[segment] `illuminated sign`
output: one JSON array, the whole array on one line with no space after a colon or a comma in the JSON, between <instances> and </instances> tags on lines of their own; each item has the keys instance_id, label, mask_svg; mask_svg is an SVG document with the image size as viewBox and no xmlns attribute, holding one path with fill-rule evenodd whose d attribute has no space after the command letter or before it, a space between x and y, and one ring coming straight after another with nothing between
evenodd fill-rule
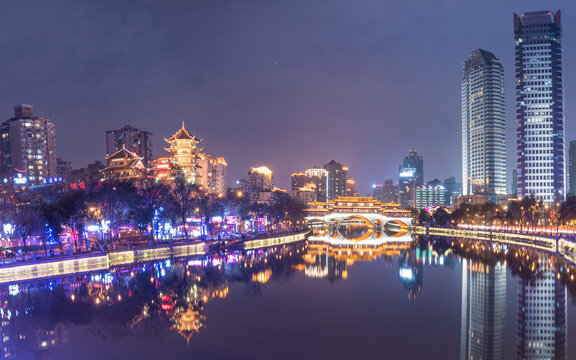
<instances>
[{"instance_id":1,"label":"illuminated sign","mask_svg":"<svg viewBox=\"0 0 576 360\"><path fill-rule=\"evenodd\" d=\"M13 179L14 183L17 184L26 184L27 182L27 178L22 176L21 174L17 174L19 175Z\"/></svg>"},{"instance_id":2,"label":"illuminated sign","mask_svg":"<svg viewBox=\"0 0 576 360\"><path fill-rule=\"evenodd\" d=\"M157 170L169 170L170 168L170 164L168 163L164 163L166 164L157 164L156 167Z\"/></svg>"},{"instance_id":3,"label":"illuminated sign","mask_svg":"<svg viewBox=\"0 0 576 360\"><path fill-rule=\"evenodd\" d=\"M415 170L411 169L404 169L403 171L399 173L399 177L413 177L415 173Z\"/></svg>"}]
</instances>

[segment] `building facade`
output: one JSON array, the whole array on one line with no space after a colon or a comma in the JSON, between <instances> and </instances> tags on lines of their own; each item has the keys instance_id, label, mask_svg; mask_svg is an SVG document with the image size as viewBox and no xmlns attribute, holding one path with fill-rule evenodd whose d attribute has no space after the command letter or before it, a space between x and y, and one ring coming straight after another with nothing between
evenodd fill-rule
<instances>
[{"instance_id":1,"label":"building facade","mask_svg":"<svg viewBox=\"0 0 576 360\"><path fill-rule=\"evenodd\" d=\"M518 183L518 196L526 196L532 194L546 203L550 203L563 200L566 194L564 114L562 58L562 31L560 10L554 13L548 11L528 12L521 15L514 14L516 86L517 159Z\"/></svg>"},{"instance_id":2,"label":"building facade","mask_svg":"<svg viewBox=\"0 0 576 360\"><path fill-rule=\"evenodd\" d=\"M197 161L201 150L198 145L202 140L193 135L190 134L185 128L184 122L182 122L182 127L173 135L169 138L164 140L171 146L164 149L170 153L171 171L175 174L182 177L191 183L199 184L200 180L198 170L198 166Z\"/></svg>"},{"instance_id":3,"label":"building facade","mask_svg":"<svg viewBox=\"0 0 576 360\"><path fill-rule=\"evenodd\" d=\"M306 181L315 185L316 192L315 201L326 202L328 201L328 190L327 186L328 182L328 173L327 169L317 168L306 169L305 172Z\"/></svg>"},{"instance_id":4,"label":"building facade","mask_svg":"<svg viewBox=\"0 0 576 360\"><path fill-rule=\"evenodd\" d=\"M493 53L480 49L472 51L470 58L464 62L462 85L462 167L463 195L486 194L490 196L498 194L506 194L506 134L504 84L504 72L502 64Z\"/></svg>"},{"instance_id":5,"label":"building facade","mask_svg":"<svg viewBox=\"0 0 576 360\"><path fill-rule=\"evenodd\" d=\"M416 149L411 149L408 156L404 158L402 165L399 166L398 195L398 199L402 208L409 208L414 206L415 202L415 187L424 185L424 169L422 156L418 155Z\"/></svg>"},{"instance_id":6,"label":"building facade","mask_svg":"<svg viewBox=\"0 0 576 360\"><path fill-rule=\"evenodd\" d=\"M273 186L272 182L273 176L273 172L269 168L265 166L260 166L262 167L252 168L249 172L248 176L249 190L248 188L250 194L255 194L261 192L268 192L272 190Z\"/></svg>"},{"instance_id":7,"label":"building facade","mask_svg":"<svg viewBox=\"0 0 576 360\"><path fill-rule=\"evenodd\" d=\"M572 196L576 195L576 141L574 140L570 142L569 150L568 165L568 185L569 183L568 195Z\"/></svg>"},{"instance_id":8,"label":"building facade","mask_svg":"<svg viewBox=\"0 0 576 360\"><path fill-rule=\"evenodd\" d=\"M129 125L125 125L124 127L118 130L110 130L106 131L106 156L110 156L122 148L123 146L131 152L135 152L138 156L142 157L145 165L150 165L153 159L152 136L151 132L140 130Z\"/></svg>"},{"instance_id":9,"label":"building facade","mask_svg":"<svg viewBox=\"0 0 576 360\"><path fill-rule=\"evenodd\" d=\"M55 132L55 125L49 118L33 116L33 106L23 104L14 107L14 116L3 123L0 127L0 166L3 177L13 177L19 174L27 179L30 184L42 184L42 180L58 176L57 169Z\"/></svg>"},{"instance_id":10,"label":"building facade","mask_svg":"<svg viewBox=\"0 0 576 360\"><path fill-rule=\"evenodd\" d=\"M205 154L199 154L197 159L199 179L199 183L207 193L223 196L226 194L227 186L227 163L223 157L215 157Z\"/></svg>"},{"instance_id":11,"label":"building facade","mask_svg":"<svg viewBox=\"0 0 576 360\"><path fill-rule=\"evenodd\" d=\"M330 162L324 165L324 169L328 172L327 179L327 196L328 200L333 200L341 196L347 196L347 190L348 168L337 162L335 160L331 160Z\"/></svg>"}]
</instances>

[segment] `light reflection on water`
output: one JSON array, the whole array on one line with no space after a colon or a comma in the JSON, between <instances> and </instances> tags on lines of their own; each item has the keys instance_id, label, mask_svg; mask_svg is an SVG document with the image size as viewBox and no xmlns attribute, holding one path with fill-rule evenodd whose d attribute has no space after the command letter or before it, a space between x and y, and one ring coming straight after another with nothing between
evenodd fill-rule
<instances>
[{"instance_id":1,"label":"light reflection on water","mask_svg":"<svg viewBox=\"0 0 576 360\"><path fill-rule=\"evenodd\" d=\"M299 334L310 330L316 337L317 350L332 358L371 357L382 341L365 336L374 332L389 333L387 355L394 359L419 356L430 358L451 354L462 359L546 358L567 359L567 346L572 346L568 333L567 299L570 295L562 281L555 276L558 267L567 266L550 256L519 250L515 259L513 250L506 255L468 245L454 246L444 240L418 238L416 242L394 241L369 246L360 241L350 244L336 240L336 245L312 239L308 243L244 252L239 252L121 267L109 272L0 286L2 347L0 355L7 359L48 358L120 358L125 343L130 345L135 358L155 358L155 354L144 349L153 338L163 354L181 357L201 353L200 358L223 358L222 347L226 344L248 344L261 348L260 352L237 349L238 358L268 358L272 352L279 358L313 358L293 349L277 353L277 342L295 345L303 341ZM430 301L430 296L443 297L461 304L460 309L448 309L452 315L444 322L455 324L460 331L438 335L438 324L419 322L410 325L410 340L399 334L399 324L411 318L412 313L441 311L443 304ZM334 336L331 328L351 322L358 318L366 319L346 336L349 343L364 342L364 346L352 348L325 346ZM451 340L442 345L443 351L414 348L411 343L434 336ZM308 322L315 316L321 317L326 308L334 309L338 322ZM243 330L230 335L228 328L248 313L249 322L243 322ZM517 286L516 306L510 308L509 286ZM370 319L387 310L386 322L373 325ZM249 310L256 302L265 319L276 321L263 320ZM102 343L97 355L84 350ZM353 224L347 234L359 235L360 231ZM454 271L461 273L460 281L452 281ZM350 284L354 290L349 294L341 284ZM351 306L361 298L364 307ZM327 288L322 285L326 280L333 286ZM258 342L256 333L267 341ZM515 327L507 326L513 318Z\"/></svg>"}]
</instances>

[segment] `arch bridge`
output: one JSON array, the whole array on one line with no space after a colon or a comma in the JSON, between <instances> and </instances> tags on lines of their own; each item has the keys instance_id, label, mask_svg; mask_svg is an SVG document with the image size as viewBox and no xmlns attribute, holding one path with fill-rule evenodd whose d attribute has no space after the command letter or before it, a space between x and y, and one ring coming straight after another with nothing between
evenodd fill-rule
<instances>
[{"instance_id":1,"label":"arch bridge","mask_svg":"<svg viewBox=\"0 0 576 360\"><path fill-rule=\"evenodd\" d=\"M309 208L306 209L307 215L306 219L312 228L319 226L325 228L318 235L323 236L328 235L332 237L341 236L348 238L347 234L343 233L344 226L353 225L366 227L369 229L360 236L353 238L354 241L361 241L370 238L381 238L384 234L391 238L402 237L409 233L412 222L409 210L400 209L398 204L394 203L382 203L371 198L367 197L339 197L338 199L323 203L316 202L309 204Z\"/></svg>"}]
</instances>

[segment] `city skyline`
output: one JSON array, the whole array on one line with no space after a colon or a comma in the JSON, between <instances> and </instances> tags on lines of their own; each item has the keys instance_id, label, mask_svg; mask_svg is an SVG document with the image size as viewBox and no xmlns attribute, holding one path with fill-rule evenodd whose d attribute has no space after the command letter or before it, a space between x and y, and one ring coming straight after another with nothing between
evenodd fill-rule
<instances>
[{"instance_id":1,"label":"city skyline","mask_svg":"<svg viewBox=\"0 0 576 360\"><path fill-rule=\"evenodd\" d=\"M427 180L461 174L458 152L460 145L460 83L461 61L476 47L491 49L502 61L506 77L506 106L507 144L514 144L514 101L512 13L562 9L567 37L576 32L572 20L576 7L567 1L548 4L533 2L434 5L426 3L384 5L372 0L357 5L336 1L328 12L319 12L312 1L270 5L259 1L247 1L241 7L228 4L185 4L167 1L157 8L151 5L144 7L129 2L101 4L78 2L71 6L63 2L26 4L7 4L2 18L5 35L0 36L5 48L2 64L4 82L0 87L0 106L8 119L12 105L29 102L57 125L58 155L78 168L104 157L102 146L105 131L128 124L153 133L156 144L184 119L190 129L206 140L206 151L224 156L229 164L229 183L243 177L250 167L264 163L275 171L278 185L289 188L290 173L335 159L348 165L362 195L374 184L383 182L386 176L394 175L398 161L413 146L427 159ZM566 105L571 103L571 47L565 47ZM20 19L14 14L26 14L30 24L24 29L13 24ZM514 157L513 145L507 147L509 179ZM576 130L567 122L566 142L576 138ZM289 136L267 136L272 128ZM435 42L424 36L432 26ZM316 142L320 133L325 138L322 148ZM415 98L419 106L407 106ZM162 155L156 146L154 156Z\"/></svg>"}]
</instances>

